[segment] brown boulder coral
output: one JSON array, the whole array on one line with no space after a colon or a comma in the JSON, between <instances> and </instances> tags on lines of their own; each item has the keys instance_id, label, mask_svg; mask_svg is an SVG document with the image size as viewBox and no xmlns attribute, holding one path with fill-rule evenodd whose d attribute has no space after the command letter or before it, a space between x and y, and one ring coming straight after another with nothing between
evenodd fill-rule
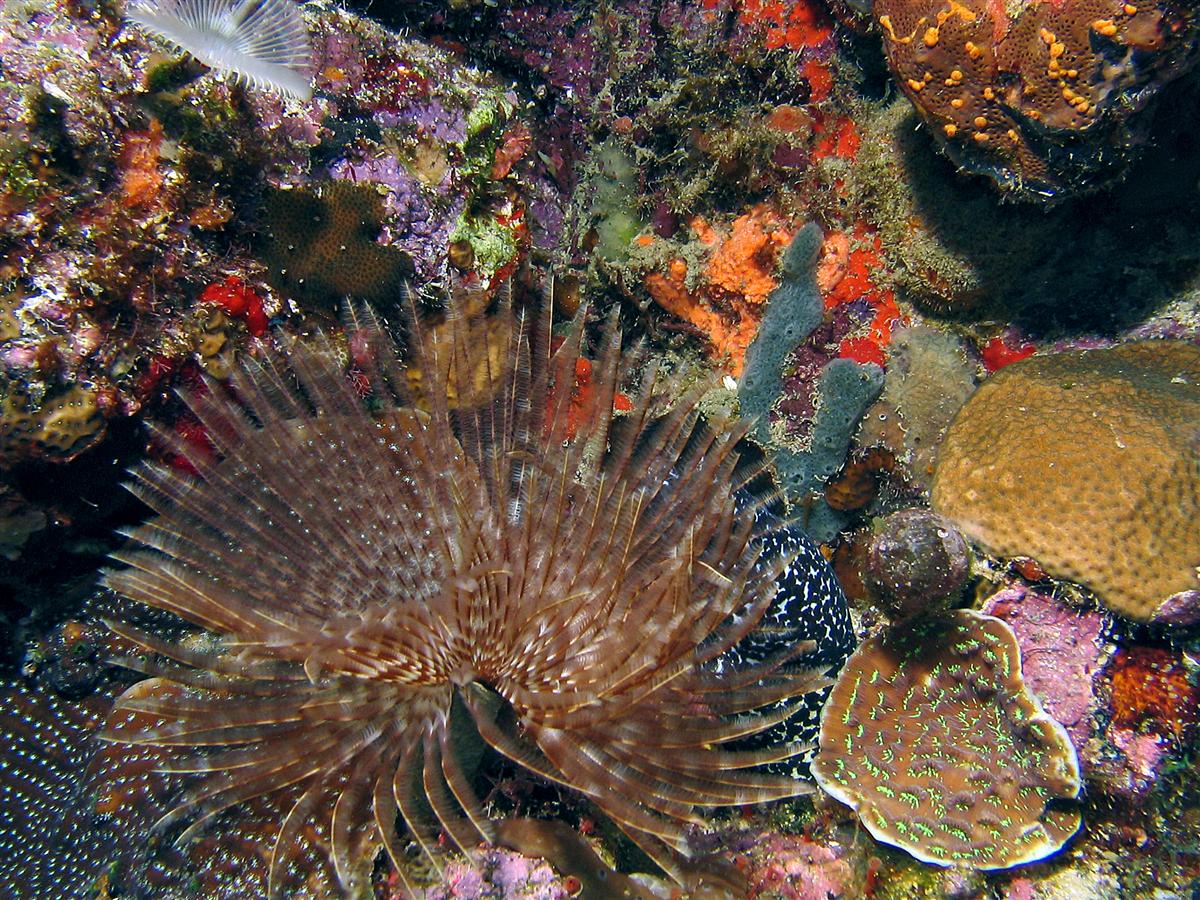
<instances>
[{"instance_id":1,"label":"brown boulder coral","mask_svg":"<svg viewBox=\"0 0 1200 900\"><path fill-rule=\"evenodd\" d=\"M1079 810L1059 802L1074 799L1082 786L1076 753L1064 729L1047 715L1022 680L1018 646L1012 631L1001 620L962 609L911 628L897 628L862 643L843 670L822 714L820 749L812 765L812 775L824 790L855 809L865 827L879 840L900 847L927 863L998 870L1038 860L1056 852L1081 826Z\"/></svg>"},{"instance_id":2,"label":"brown boulder coral","mask_svg":"<svg viewBox=\"0 0 1200 900\"><path fill-rule=\"evenodd\" d=\"M1007 4L968 0L876 0L873 11L883 31L885 51L901 88L929 123L933 133L949 156L966 170L991 176L1001 187L1033 196L1054 196L1093 187L1123 173L1131 157L1133 116L1167 83L1195 62L1198 39L1195 8L1182 0L1023 0Z\"/></svg>"},{"instance_id":3,"label":"brown boulder coral","mask_svg":"<svg viewBox=\"0 0 1200 900\"><path fill-rule=\"evenodd\" d=\"M1079 583L1097 593L1107 607L1131 619L1183 618L1200 604L1200 548L1195 525L1200 513L1200 347L1179 342L1148 341L1104 349L1065 352L1016 362L988 379L959 412L940 451L932 491L932 506L990 553L1000 557L1032 556L1053 576Z\"/></svg>"},{"instance_id":4,"label":"brown boulder coral","mask_svg":"<svg viewBox=\"0 0 1200 900\"><path fill-rule=\"evenodd\" d=\"M415 410L391 345L376 326L352 327L348 344L359 377L352 383L333 345L297 345L237 369L229 393L218 388L185 398L215 445L218 460L162 435L197 470L198 480L152 464L139 469L137 490L158 516L130 533L142 547L119 554L128 567L108 574L106 583L126 596L205 630L172 641L121 623L112 628L141 649L126 662L150 676L123 695L106 731L108 739L148 753L181 787L156 829L184 845L235 808L282 800L272 834L263 845L271 896L295 896L296 882L317 879L330 894L364 894L378 846L406 873L405 830L436 866L444 845L471 853L498 834L473 785L473 758L482 744L530 771L585 795L681 883L692 865L687 833L703 807L761 802L809 791L805 782L755 769L796 756L803 746L778 740L754 750L730 747L791 717L798 698L826 681L792 660L800 644L718 675L711 664L749 635L772 604L776 580L795 557L755 549L764 529L735 503L738 424L710 432L697 423L702 387L686 393L648 366L627 415L613 416L617 385L626 364L614 318L606 328L587 395L572 391L583 338L580 322L552 355L545 329L514 323L477 406L451 409L447 398L479 395L466 325L454 314L440 330L410 329L422 373L425 410ZM108 806L120 815L120 779L135 778L147 763L137 753L115 760ZM667 412L657 402L664 395L680 400Z\"/></svg>"},{"instance_id":5,"label":"brown boulder coral","mask_svg":"<svg viewBox=\"0 0 1200 900\"><path fill-rule=\"evenodd\" d=\"M332 181L308 188L272 189L266 195L263 252L269 275L274 285L312 307L332 311L346 297L380 303L398 295L403 279L413 274L411 262L400 249L376 242L385 219L384 200L374 185Z\"/></svg>"},{"instance_id":6,"label":"brown boulder coral","mask_svg":"<svg viewBox=\"0 0 1200 900\"><path fill-rule=\"evenodd\" d=\"M23 461L38 460L53 462L68 462L95 446L102 440L107 430L107 421L101 409L98 389L82 382L43 394L37 387L0 376L0 467L7 467Z\"/></svg>"}]
</instances>

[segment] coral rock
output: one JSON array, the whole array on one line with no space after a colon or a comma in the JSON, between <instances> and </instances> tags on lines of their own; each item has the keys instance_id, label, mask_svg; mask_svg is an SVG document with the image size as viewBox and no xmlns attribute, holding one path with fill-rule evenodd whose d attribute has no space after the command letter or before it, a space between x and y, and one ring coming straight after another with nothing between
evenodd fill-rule
<instances>
[{"instance_id":1,"label":"coral rock","mask_svg":"<svg viewBox=\"0 0 1200 900\"><path fill-rule=\"evenodd\" d=\"M1200 601L1195 523L1200 507L1197 425L1200 420L1200 346L1161 341L1035 357L1010 365L986 381L958 414L939 453L932 493L933 508L956 523L967 536L998 557L1032 556L1053 576L1074 581L1096 592L1109 609L1138 621L1161 617L1167 600L1176 618L1185 617Z\"/></svg>"},{"instance_id":2,"label":"coral rock","mask_svg":"<svg viewBox=\"0 0 1200 900\"><path fill-rule=\"evenodd\" d=\"M481 900L498 897L520 897L535 900L562 900L571 896L567 889L567 880L558 878L548 864L507 850L496 848L480 852L475 863L453 861L447 865L441 883L430 888L424 893L428 900ZM393 897L407 896L397 883Z\"/></svg>"},{"instance_id":3,"label":"coral rock","mask_svg":"<svg viewBox=\"0 0 1200 900\"><path fill-rule=\"evenodd\" d=\"M850 862L836 850L800 837L770 834L760 836L748 849L749 880L753 897L785 897L797 900L820 900L824 898L853 896L854 872Z\"/></svg>"},{"instance_id":4,"label":"coral rock","mask_svg":"<svg viewBox=\"0 0 1200 900\"><path fill-rule=\"evenodd\" d=\"M1194 62L1197 39L1195 13L1178 0L1087 0L1071 3L1027 1L1003 5L979 0L876 0L873 10L883 30L885 49L900 86L924 117L950 157L966 169L991 176L1002 187L1035 195L1050 196L1092 186L1121 173L1129 160L1128 146L1131 117L1166 83Z\"/></svg>"},{"instance_id":5,"label":"coral rock","mask_svg":"<svg viewBox=\"0 0 1200 900\"><path fill-rule=\"evenodd\" d=\"M961 534L945 519L925 509L906 509L875 520L872 537L867 546L863 579L876 603L896 620L942 611L961 594L970 570L970 551Z\"/></svg>"},{"instance_id":6,"label":"coral rock","mask_svg":"<svg viewBox=\"0 0 1200 900\"><path fill-rule=\"evenodd\" d=\"M918 627L894 630L864 642L849 660L823 712L820 748L811 770L822 789L855 808L865 827L879 840L903 848L921 860L943 866L998 869L1042 859L1060 848L1082 824L1079 811L1050 801L1074 799L1082 785L1075 751L1063 728L1047 715L1022 680L1017 640L1003 621L970 611L958 611Z\"/></svg>"}]
</instances>

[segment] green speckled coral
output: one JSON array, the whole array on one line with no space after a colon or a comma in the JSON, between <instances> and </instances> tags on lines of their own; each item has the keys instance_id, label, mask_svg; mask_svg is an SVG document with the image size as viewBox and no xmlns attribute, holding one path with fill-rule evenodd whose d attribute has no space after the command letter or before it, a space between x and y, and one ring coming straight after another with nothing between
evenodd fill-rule
<instances>
[{"instance_id":1,"label":"green speckled coral","mask_svg":"<svg viewBox=\"0 0 1200 900\"><path fill-rule=\"evenodd\" d=\"M875 839L900 847L925 862L981 869L1001 869L1042 859L1058 850L1080 828L1081 814L1068 801L1076 797L1081 786L1077 757L1064 728L1048 716L1022 681L1017 641L1002 620L963 609L920 626L895 630L864 642L846 665L822 715L820 748L811 774L826 792L853 807Z\"/></svg>"}]
</instances>

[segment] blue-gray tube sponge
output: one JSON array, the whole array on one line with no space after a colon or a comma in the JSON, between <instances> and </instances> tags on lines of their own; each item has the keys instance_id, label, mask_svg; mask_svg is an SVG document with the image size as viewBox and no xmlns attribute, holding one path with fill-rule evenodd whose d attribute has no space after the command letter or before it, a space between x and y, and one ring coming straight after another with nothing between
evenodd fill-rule
<instances>
[{"instance_id":1,"label":"blue-gray tube sponge","mask_svg":"<svg viewBox=\"0 0 1200 900\"><path fill-rule=\"evenodd\" d=\"M838 357L822 368L809 445L801 451L773 446L779 482L792 505L803 507L801 522L814 540L828 541L845 525L847 517L827 506L820 488L843 464L852 436L866 410L880 394L883 386L883 370L878 366ZM825 310L815 276L815 265L823 236L819 227L811 223L799 231L783 255L780 285L770 295L759 331L747 351L745 369L738 389L742 415L756 421L755 434L764 445L771 446L768 417L771 407L782 394L784 368L797 347L819 326Z\"/></svg>"},{"instance_id":2,"label":"blue-gray tube sponge","mask_svg":"<svg viewBox=\"0 0 1200 900\"><path fill-rule=\"evenodd\" d=\"M853 434L867 409L878 397L883 387L883 369L872 363L863 364L850 359L838 358L827 363L820 374L819 405L814 417L809 447L803 451L781 450L776 452L775 463L780 483L792 504L802 504L806 511L799 519L812 539L823 542L832 539L847 523L849 514L830 508L823 496L823 485L844 463Z\"/></svg>"},{"instance_id":3,"label":"blue-gray tube sponge","mask_svg":"<svg viewBox=\"0 0 1200 900\"><path fill-rule=\"evenodd\" d=\"M769 295L765 312L757 334L747 350L744 369L739 386L739 402L743 417L756 421L756 434L764 443L768 442L768 412L783 391L782 376L785 363L794 350L823 320L823 302L815 278L815 265L822 241L821 228L811 222L798 232L784 252L779 286Z\"/></svg>"}]
</instances>

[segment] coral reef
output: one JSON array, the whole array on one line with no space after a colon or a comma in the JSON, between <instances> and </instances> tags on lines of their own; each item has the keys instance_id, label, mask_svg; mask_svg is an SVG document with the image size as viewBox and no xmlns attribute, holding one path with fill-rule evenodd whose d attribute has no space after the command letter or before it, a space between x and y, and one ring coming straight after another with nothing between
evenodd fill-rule
<instances>
[{"instance_id":1,"label":"coral reef","mask_svg":"<svg viewBox=\"0 0 1200 900\"><path fill-rule=\"evenodd\" d=\"M1075 751L1063 728L1047 715L1022 680L1017 642L1011 630L998 619L969 611L958 611L907 629L894 630L863 642L847 664L822 715L821 747L811 769L820 787L856 810L863 824L878 840L899 846L923 861L944 865L997 870L1041 859L1057 851L1081 826L1079 811L1057 803L1074 798L1082 787Z\"/></svg>"},{"instance_id":2,"label":"coral reef","mask_svg":"<svg viewBox=\"0 0 1200 900\"><path fill-rule=\"evenodd\" d=\"M211 284L201 292L199 299L203 303L211 303L221 307L229 316L242 320L250 334L255 337L262 337L267 330L268 320L264 307L263 299L236 276L227 276L223 281ZM211 355L201 351L201 356Z\"/></svg>"},{"instance_id":3,"label":"coral reef","mask_svg":"<svg viewBox=\"0 0 1200 900\"><path fill-rule=\"evenodd\" d=\"M489 897L520 897L532 900L565 900L574 896L584 898L597 895L584 883L570 880L573 876L556 878L555 873L546 862L539 863L517 853L499 848L492 848L480 852L473 863L454 861L447 865L440 884L423 892L423 900L482 900ZM398 900L407 896L397 883L393 896ZM529 856L541 855L531 852Z\"/></svg>"},{"instance_id":4,"label":"coral reef","mask_svg":"<svg viewBox=\"0 0 1200 900\"><path fill-rule=\"evenodd\" d=\"M1022 196L1052 197L1094 187L1125 173L1138 130L1149 118L1142 110L1167 83L1184 72L1196 59L1200 36L1194 8L1177 0L1094 0L1063 4L1030 0L1001 7L976 0L876 0L872 10L883 32L885 51L898 83L953 161L966 169L988 175L1001 187Z\"/></svg>"},{"instance_id":5,"label":"coral reef","mask_svg":"<svg viewBox=\"0 0 1200 900\"><path fill-rule=\"evenodd\" d=\"M78 383L43 396L18 380L4 379L0 389L4 394L0 407L0 466L11 466L20 461L39 460L54 462L70 461L99 442L105 435L106 419L101 409L98 391Z\"/></svg>"},{"instance_id":6,"label":"coral reef","mask_svg":"<svg viewBox=\"0 0 1200 900\"><path fill-rule=\"evenodd\" d=\"M1189 671L1183 653L1162 648L1136 646L1118 651L1104 673L1111 693L1112 717L1110 727L1131 731L1144 728L1166 738L1181 742L1200 720L1200 688Z\"/></svg>"},{"instance_id":7,"label":"coral reef","mask_svg":"<svg viewBox=\"0 0 1200 900\"><path fill-rule=\"evenodd\" d=\"M527 856L543 858L552 864L555 870L563 876L570 895L585 897L609 896L635 898L642 896L642 890L631 878L612 869L596 852L579 831L563 822L538 820L515 817L503 820L497 828L497 841L500 845L514 849Z\"/></svg>"},{"instance_id":8,"label":"coral reef","mask_svg":"<svg viewBox=\"0 0 1200 900\"><path fill-rule=\"evenodd\" d=\"M893 337L893 328L904 322L904 315L897 305L895 293L885 273L881 236L858 221L851 234L836 232L827 236L818 279L826 308L836 313L843 307L869 313L863 327L851 327L850 332L839 339L839 356L863 363L885 364L886 351Z\"/></svg>"},{"instance_id":9,"label":"coral reef","mask_svg":"<svg viewBox=\"0 0 1200 900\"><path fill-rule=\"evenodd\" d=\"M829 897L853 896L856 885L855 873L845 853L800 837L768 834L748 836L746 840L734 842L732 850L743 853L748 869L748 897L785 897L791 900L824 900Z\"/></svg>"},{"instance_id":10,"label":"coral reef","mask_svg":"<svg viewBox=\"0 0 1200 900\"><path fill-rule=\"evenodd\" d=\"M1200 419L1200 347L1180 342L1148 341L1108 348L1035 356L1008 366L985 381L958 414L940 451L932 489L933 507L988 551L1001 557L1032 556L1051 574L1093 589L1107 607L1134 620L1148 621L1158 616L1183 621L1200 611L1200 589L1196 569L1200 559L1194 525L1200 506L1200 473L1194 427Z\"/></svg>"},{"instance_id":11,"label":"coral reef","mask_svg":"<svg viewBox=\"0 0 1200 900\"><path fill-rule=\"evenodd\" d=\"M756 422L760 436L768 436L769 415L772 405L783 392L783 372L788 359L800 342L820 324L823 310L812 274L821 240L821 233L818 226L811 224L799 231L789 244L783 256L780 285L770 294L764 318L747 350L747 360L739 382L739 405L743 415Z\"/></svg>"},{"instance_id":12,"label":"coral reef","mask_svg":"<svg viewBox=\"0 0 1200 900\"><path fill-rule=\"evenodd\" d=\"M405 4L249 3L241 11L287 9L291 98L176 54L129 18L170 17L191 3L22 1L0 8L0 726L9 749L0 755L0 894L71 897L381 897L1014 898L1189 895L1200 876L1194 553L1199 288L1198 15L1192 0L874 0L730 0L409 0ZM813 752L883 841L866 840L856 811L819 794L755 803L808 789ZM952 455L963 469L957 494L994 511L939 517ZM346 296L370 303L405 353L399 365L377 327L342 309ZM95 587L98 568L116 547L134 566L106 576L144 604ZM1083 810L1087 826L1066 852L1014 872L978 872L1052 853ZM161 516L118 485L129 466L149 460L139 489ZM1069 746L1041 709L1074 741L1086 790L1077 802ZM860 634L868 643L833 687ZM618 330L640 349L622 356Z\"/></svg>"},{"instance_id":13,"label":"coral reef","mask_svg":"<svg viewBox=\"0 0 1200 900\"><path fill-rule=\"evenodd\" d=\"M212 78L153 52L138 27L119 28L108 6L92 14L68 5L34 3L6 9L0 19L0 130L0 217L5 229L0 291L4 296L0 364L20 446L9 459L67 460L95 444L113 420L150 413L169 421L175 415L169 390L199 356L214 374L234 356L265 331L268 319L317 299L320 316L347 295L391 301L411 264L400 262L404 248L416 265L424 291L437 292L448 282L451 238L471 246L471 262L454 273L461 280L488 285L504 267L514 265L524 244L523 206L491 171L516 106L495 82L429 45L405 40L346 12L309 15L318 97L302 104ZM280 232L287 243L266 241L268 287L256 237L264 230ZM219 326L210 321L209 304L221 305L230 318Z\"/></svg>"},{"instance_id":14,"label":"coral reef","mask_svg":"<svg viewBox=\"0 0 1200 900\"><path fill-rule=\"evenodd\" d=\"M775 450L774 459L780 482L786 492L803 511L802 520L806 529L817 540L828 540L842 528L848 518L847 514L830 507L824 496L824 483L841 468L855 431L868 407L878 396L883 386L883 371L873 363L862 364L848 358L835 358L824 366L808 389L817 401L805 437L798 442L803 449L792 449L786 442Z\"/></svg>"},{"instance_id":15,"label":"coral reef","mask_svg":"<svg viewBox=\"0 0 1200 900\"><path fill-rule=\"evenodd\" d=\"M874 446L867 449L853 452L841 470L826 483L824 492L826 501L832 509L844 511L860 510L871 504L878 494L881 481L896 471L895 455L884 447Z\"/></svg>"}]
</instances>

